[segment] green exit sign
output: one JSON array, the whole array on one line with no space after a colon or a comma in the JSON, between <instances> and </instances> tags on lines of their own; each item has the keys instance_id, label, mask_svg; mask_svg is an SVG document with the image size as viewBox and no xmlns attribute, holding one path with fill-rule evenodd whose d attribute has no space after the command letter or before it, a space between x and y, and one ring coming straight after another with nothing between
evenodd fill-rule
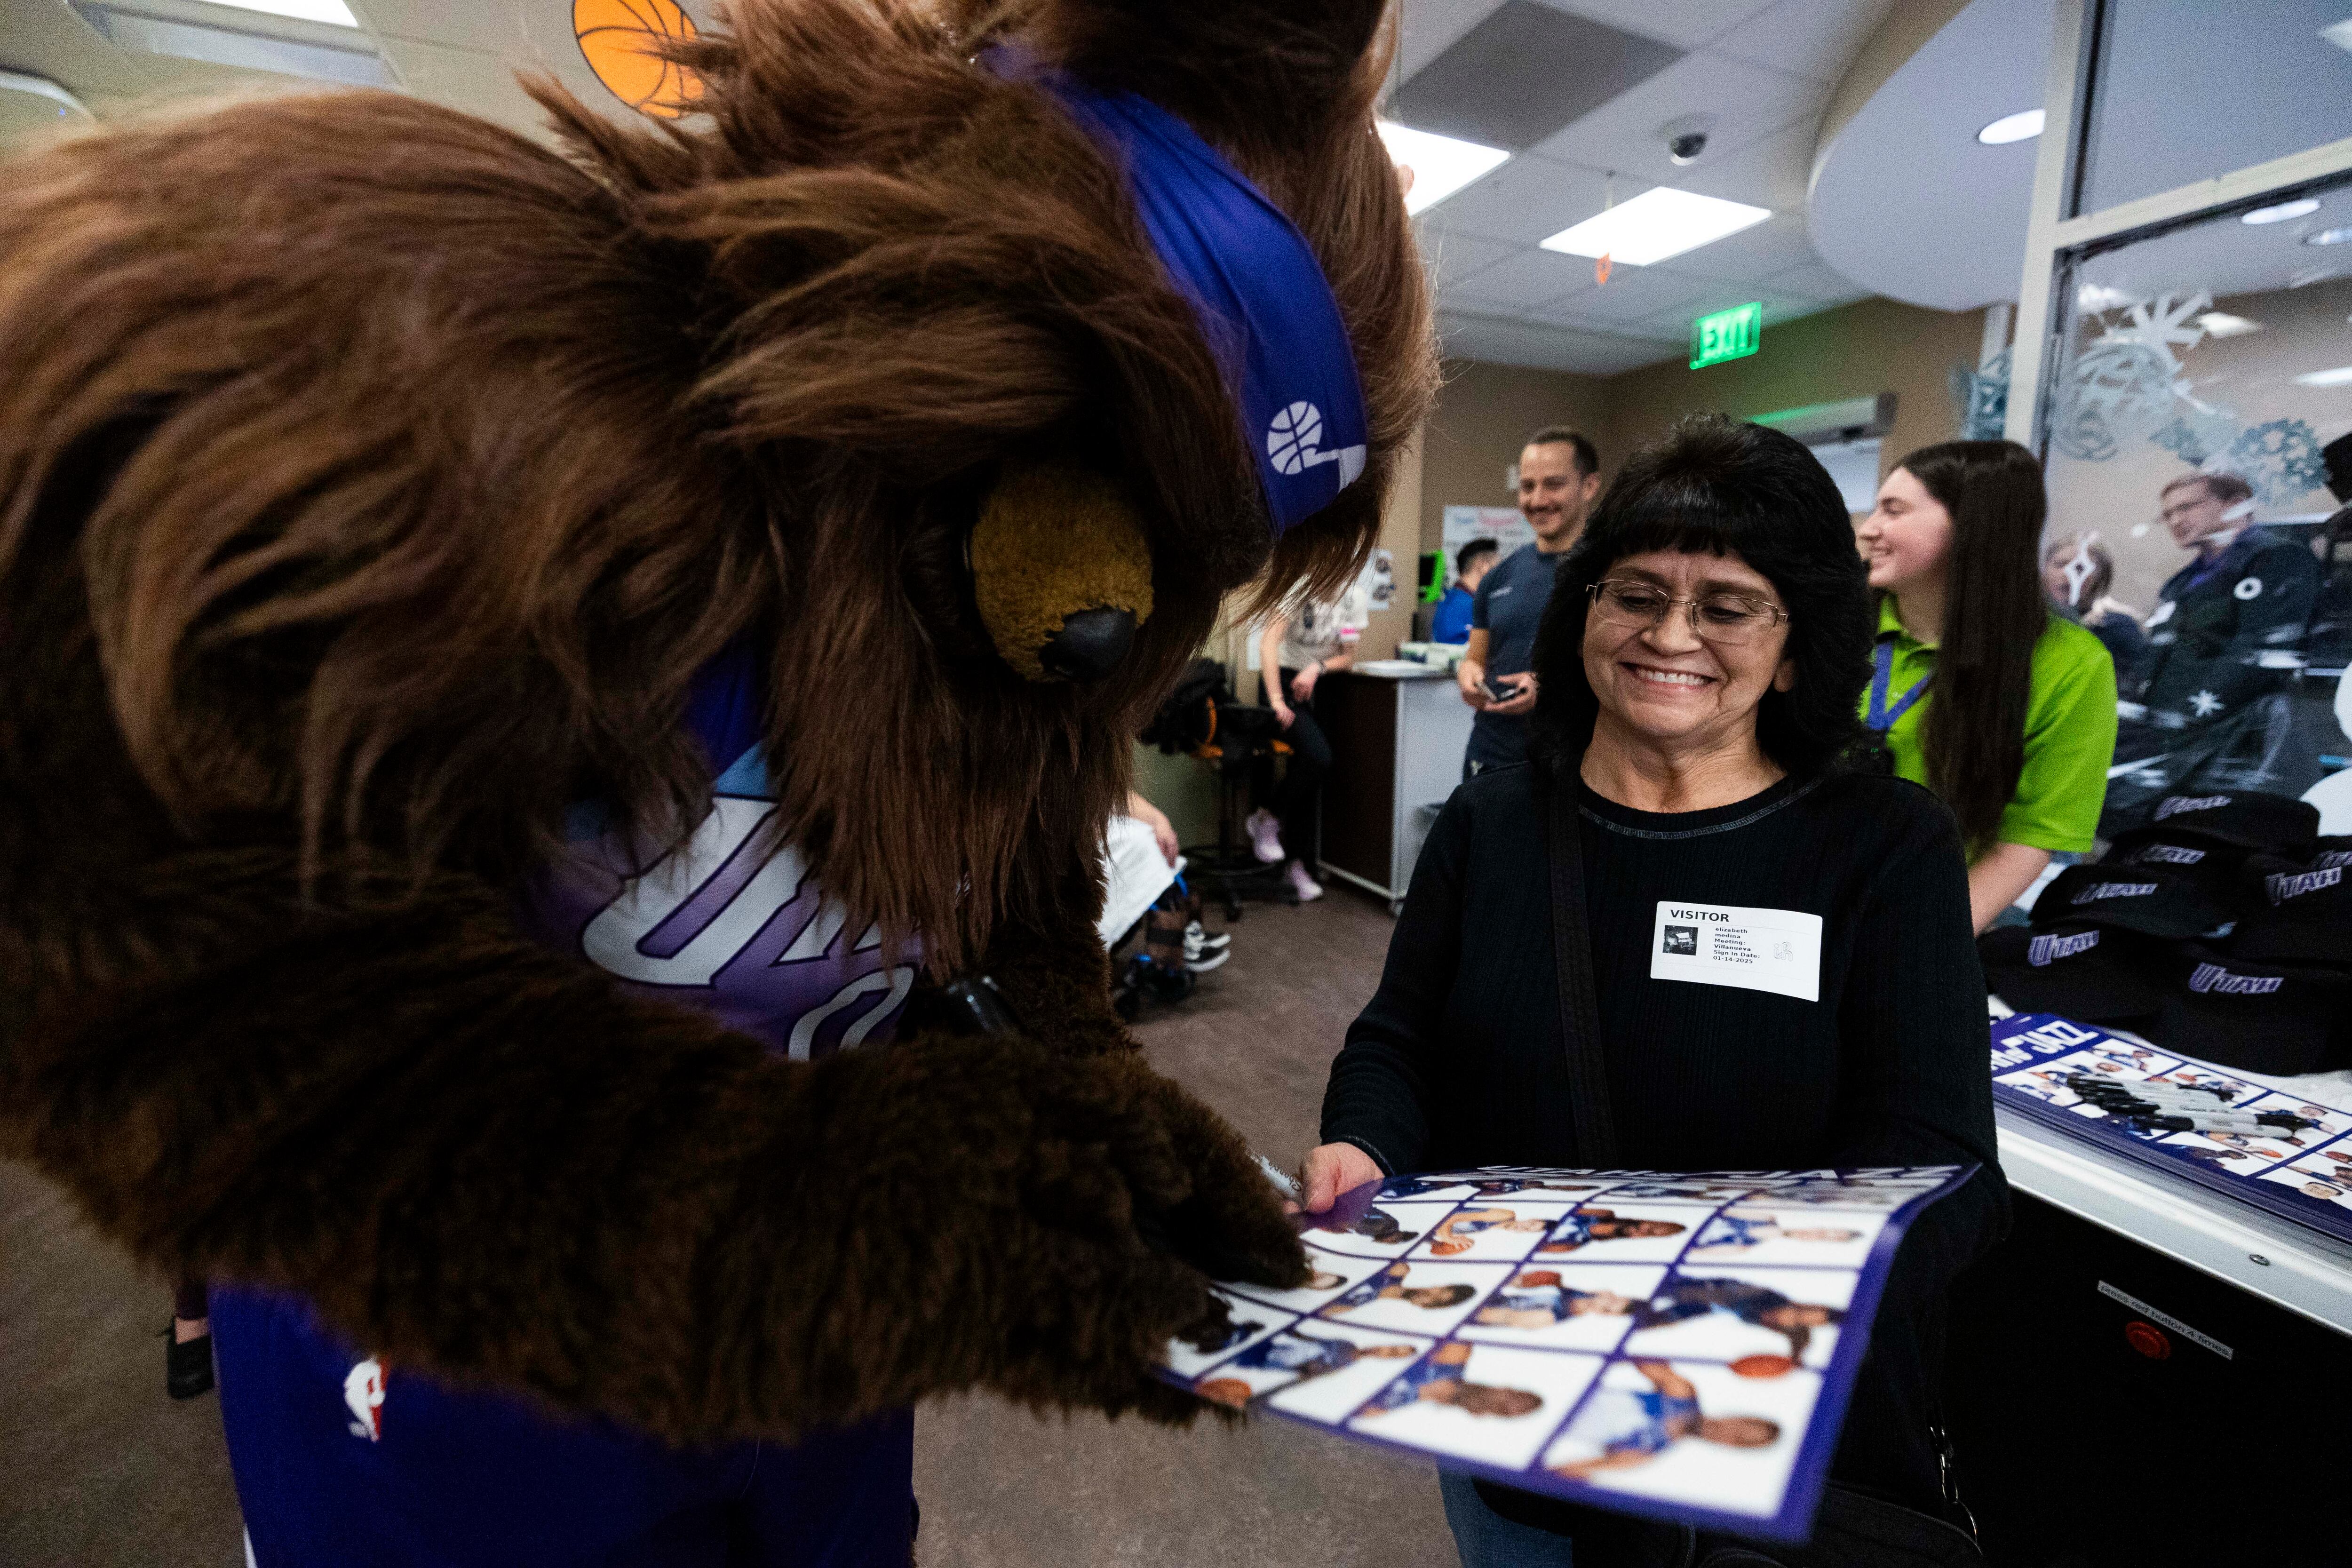
<instances>
[{"instance_id":1,"label":"green exit sign","mask_svg":"<svg viewBox=\"0 0 2352 1568\"><path fill-rule=\"evenodd\" d=\"M1760 345L1761 302L1751 302L1695 320L1692 325L1690 368L1694 370L1757 353Z\"/></svg>"}]
</instances>

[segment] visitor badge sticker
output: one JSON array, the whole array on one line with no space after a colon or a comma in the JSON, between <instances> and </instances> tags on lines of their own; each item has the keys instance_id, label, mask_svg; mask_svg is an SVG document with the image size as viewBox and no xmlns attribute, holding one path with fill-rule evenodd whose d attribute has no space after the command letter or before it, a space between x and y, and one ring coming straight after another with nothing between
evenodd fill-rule
<instances>
[{"instance_id":1,"label":"visitor badge sticker","mask_svg":"<svg viewBox=\"0 0 2352 1568\"><path fill-rule=\"evenodd\" d=\"M1649 977L1770 992L1811 1002L1818 1002L1822 919L1803 911L1661 900L1656 907Z\"/></svg>"},{"instance_id":2,"label":"visitor badge sticker","mask_svg":"<svg viewBox=\"0 0 2352 1568\"><path fill-rule=\"evenodd\" d=\"M1975 1167L1675 1173L1495 1167L1393 1177L1350 1191L1324 1214L1297 1215L1310 1269L1302 1285L1278 1289L1237 1280L1214 1287L1223 1310L1168 1344L1159 1375L1210 1402L1297 1421L1350 1440L1437 1459L1449 1468L1594 1506L1783 1540L1803 1539L1818 1503L1878 1300L1905 1229L1921 1210L1964 1183Z\"/></svg>"}]
</instances>

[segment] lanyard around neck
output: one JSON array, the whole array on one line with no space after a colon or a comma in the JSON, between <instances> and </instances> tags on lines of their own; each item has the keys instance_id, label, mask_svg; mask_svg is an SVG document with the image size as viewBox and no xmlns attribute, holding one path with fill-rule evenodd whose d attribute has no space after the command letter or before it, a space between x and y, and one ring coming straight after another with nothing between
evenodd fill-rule
<instances>
[{"instance_id":1,"label":"lanyard around neck","mask_svg":"<svg viewBox=\"0 0 2352 1568\"><path fill-rule=\"evenodd\" d=\"M1909 687L1889 709L1887 702L1895 656L1895 639L1890 637L1880 640L1875 647L1874 673L1870 691L1866 726L1874 732L1884 734L1925 695L1932 678L1932 671Z\"/></svg>"}]
</instances>

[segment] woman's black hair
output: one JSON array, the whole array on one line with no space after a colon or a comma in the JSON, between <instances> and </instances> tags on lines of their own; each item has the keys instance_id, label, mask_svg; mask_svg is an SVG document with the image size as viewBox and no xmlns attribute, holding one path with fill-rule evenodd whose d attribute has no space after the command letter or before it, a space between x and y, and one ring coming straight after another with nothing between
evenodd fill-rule
<instances>
[{"instance_id":1,"label":"woman's black hair","mask_svg":"<svg viewBox=\"0 0 2352 1568\"><path fill-rule=\"evenodd\" d=\"M1908 472L1950 515L1954 530L1947 564L1943 627L1920 737L1930 787L1951 807L1972 853L1990 844L2021 773L2033 649L2051 616L2038 565L2047 503L2041 465L2027 448L2008 441L1960 441L1928 446L1906 456L1896 467Z\"/></svg>"},{"instance_id":2,"label":"woman's black hair","mask_svg":"<svg viewBox=\"0 0 2352 1568\"><path fill-rule=\"evenodd\" d=\"M1717 416L1683 419L1663 440L1630 457L1597 505L1582 536L1561 563L1533 656L1540 693L1532 728L1536 754L1557 771L1573 773L1590 740L1599 707L1583 668L1582 644L1591 585L1628 557L1661 550L1737 557L1769 579L1789 616L1786 657L1795 664L1795 681L1790 691L1767 690L1758 712L1759 741L1767 756L1794 777L1816 776L1841 762L1861 736L1856 706L1869 678L1874 613L1848 511L1836 485L1807 447L1781 432Z\"/></svg>"}]
</instances>

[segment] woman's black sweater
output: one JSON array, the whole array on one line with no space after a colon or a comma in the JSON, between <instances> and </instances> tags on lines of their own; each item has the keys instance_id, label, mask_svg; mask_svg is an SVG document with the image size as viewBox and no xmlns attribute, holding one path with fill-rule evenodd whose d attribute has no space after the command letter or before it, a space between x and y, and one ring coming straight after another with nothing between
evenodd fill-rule
<instances>
[{"instance_id":1,"label":"woman's black sweater","mask_svg":"<svg viewBox=\"0 0 2352 1568\"><path fill-rule=\"evenodd\" d=\"M1972 937L1965 867L1954 819L1929 792L1892 777L1839 774L1780 784L1741 803L1708 811L1659 816L1623 808L1577 784L1599 1023L1622 1167L1734 1170L1979 1163L1985 1169L1920 1217L1903 1244L1842 1445L1840 1473L1913 1499L1935 1478L1925 1439L1944 1286L2006 1230L2009 1201L1995 1153L1984 984ZM1532 764L1486 772L1454 794L1423 848L1376 995L1350 1027L1326 1090L1321 1137L1360 1146L1391 1173L1482 1164L1580 1165L1561 1037L1541 783ZM1822 919L1818 1000L1650 976L1657 905L1675 901L1806 911Z\"/></svg>"}]
</instances>

